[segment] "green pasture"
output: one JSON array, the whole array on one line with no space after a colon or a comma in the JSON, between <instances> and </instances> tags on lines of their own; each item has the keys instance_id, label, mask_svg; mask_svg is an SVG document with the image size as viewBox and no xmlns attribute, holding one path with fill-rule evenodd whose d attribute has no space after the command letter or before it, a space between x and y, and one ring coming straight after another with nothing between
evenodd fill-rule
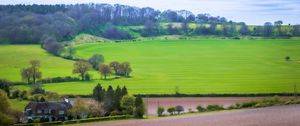
<instances>
[{"instance_id":1,"label":"green pasture","mask_svg":"<svg viewBox=\"0 0 300 126\"><path fill-rule=\"evenodd\" d=\"M29 66L29 61L32 60L37 59L35 60L40 60L41 64L42 77L45 78L50 77L65 76L72 75L73 61L66 60L58 57L56 57L48 53L39 46L41 45L0 45L0 78L7 79L13 81L21 81L21 75L20 73L21 69Z\"/></svg>"},{"instance_id":2,"label":"green pasture","mask_svg":"<svg viewBox=\"0 0 300 126\"><path fill-rule=\"evenodd\" d=\"M121 86L126 85L130 93L135 94L141 93L162 94L174 93L177 85L181 93L201 93L205 94L210 93L276 93L293 92L293 84L300 84L300 43L299 39L271 39L243 40L221 39L201 39L197 40L161 40L132 42L114 43L89 43L77 45L75 47L77 51L76 56L87 59L95 53L104 54L106 64L114 60L122 62L127 61L131 63L133 69L132 78L125 78L105 80L100 80L100 75L95 71L91 71L94 80L90 81L86 81L46 84L43 87L48 91L57 92L61 94L91 94L93 88L98 82L105 86L112 85L116 88L117 84ZM71 75L72 63L70 66L56 69L54 73ZM29 89L29 86L20 86L17 88L25 89ZM285 60L286 56L292 57L290 61ZM70 62L54 57L51 58L58 59L66 62ZM46 72L47 68L41 68ZM7 67L6 71L10 71Z\"/></svg>"}]
</instances>

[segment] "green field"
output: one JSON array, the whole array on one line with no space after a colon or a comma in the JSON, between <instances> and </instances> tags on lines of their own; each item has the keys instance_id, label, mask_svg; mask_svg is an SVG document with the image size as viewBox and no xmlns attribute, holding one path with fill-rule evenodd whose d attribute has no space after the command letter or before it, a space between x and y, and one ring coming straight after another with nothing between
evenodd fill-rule
<instances>
[{"instance_id":1,"label":"green field","mask_svg":"<svg viewBox=\"0 0 300 126\"><path fill-rule=\"evenodd\" d=\"M73 61L69 61L61 58L52 56L52 55L47 53L45 50L41 49L39 45L1 45L0 48L0 78L9 79L7 80L16 81L21 81L21 77L20 70L25 67L29 67L29 61L32 60L36 59L41 61L41 66L42 76L43 78L52 77L63 76L72 75Z\"/></svg>"},{"instance_id":2,"label":"green field","mask_svg":"<svg viewBox=\"0 0 300 126\"><path fill-rule=\"evenodd\" d=\"M113 43L88 43L75 46L77 50L77 56L86 59L96 53L104 54L106 64L113 60L122 61L129 61L132 65L133 69L132 78L123 78L115 80L99 80L100 75L93 71L93 81L60 83L54 84L45 84L44 87L47 91L57 92L63 94L90 94L94 86L98 83L100 83L106 86L111 85L115 86L120 85L126 85L132 94L143 93L157 93L161 94L174 93L177 85L181 93L276 93L293 92L293 84L300 84L300 43L299 39L281 39L267 40L263 39L253 40L208 39L202 39L198 40L162 40L135 42ZM65 62L62 66L56 69L43 68L43 71L50 70L47 74L52 75L71 74L72 65L70 61L65 61L61 59L53 57L51 58ZM292 61L285 61L285 56L290 56ZM14 62L4 62L0 64L14 64ZM19 74L14 77L11 75L12 80L18 78ZM53 61L48 61L53 65L58 65L61 63L53 64ZM10 71L11 67L5 69L5 71ZM28 88L27 86L20 86L19 88ZM2 71L0 75L5 75ZM46 64L46 61L41 62ZM10 55L17 55L15 53Z\"/></svg>"}]
</instances>

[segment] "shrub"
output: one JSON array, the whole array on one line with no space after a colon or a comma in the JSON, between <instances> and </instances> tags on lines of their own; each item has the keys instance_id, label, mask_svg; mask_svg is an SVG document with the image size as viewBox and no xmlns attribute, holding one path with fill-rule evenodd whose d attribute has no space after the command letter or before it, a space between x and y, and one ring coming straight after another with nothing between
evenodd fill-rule
<instances>
[{"instance_id":1,"label":"shrub","mask_svg":"<svg viewBox=\"0 0 300 126\"><path fill-rule=\"evenodd\" d=\"M231 110L232 109L236 109L237 108L236 105L232 104L234 105L230 105L227 109Z\"/></svg>"},{"instance_id":2,"label":"shrub","mask_svg":"<svg viewBox=\"0 0 300 126\"><path fill-rule=\"evenodd\" d=\"M238 108L246 108L253 107L259 102L255 101L248 101L250 102L246 102L240 103L240 107Z\"/></svg>"},{"instance_id":3,"label":"shrub","mask_svg":"<svg viewBox=\"0 0 300 126\"><path fill-rule=\"evenodd\" d=\"M167 109L167 112L171 114L169 115L173 115L174 114L176 110L175 107L171 107Z\"/></svg>"},{"instance_id":4,"label":"shrub","mask_svg":"<svg viewBox=\"0 0 300 126\"><path fill-rule=\"evenodd\" d=\"M165 110L163 107L159 107L158 106L157 111L158 116L162 116Z\"/></svg>"},{"instance_id":5,"label":"shrub","mask_svg":"<svg viewBox=\"0 0 300 126\"><path fill-rule=\"evenodd\" d=\"M195 108L199 111L197 112L202 112L206 111L206 109L200 105Z\"/></svg>"},{"instance_id":6,"label":"shrub","mask_svg":"<svg viewBox=\"0 0 300 126\"><path fill-rule=\"evenodd\" d=\"M45 90L40 86L42 85L34 85L31 91L31 93L32 95L37 94L45 94Z\"/></svg>"},{"instance_id":7,"label":"shrub","mask_svg":"<svg viewBox=\"0 0 300 126\"><path fill-rule=\"evenodd\" d=\"M27 100L28 98L27 90L26 92L25 90L20 93L20 98L24 100Z\"/></svg>"},{"instance_id":8,"label":"shrub","mask_svg":"<svg viewBox=\"0 0 300 126\"><path fill-rule=\"evenodd\" d=\"M12 98L19 98L20 96L20 89L19 91L18 89L14 91L12 95Z\"/></svg>"},{"instance_id":9,"label":"shrub","mask_svg":"<svg viewBox=\"0 0 300 126\"><path fill-rule=\"evenodd\" d=\"M179 105L175 107L175 109L177 112L179 114L184 111L184 108L181 106Z\"/></svg>"},{"instance_id":10,"label":"shrub","mask_svg":"<svg viewBox=\"0 0 300 126\"><path fill-rule=\"evenodd\" d=\"M208 105L206 109L209 111L223 110L224 109L222 105L215 104L212 104Z\"/></svg>"},{"instance_id":11,"label":"shrub","mask_svg":"<svg viewBox=\"0 0 300 126\"><path fill-rule=\"evenodd\" d=\"M41 84L48 83L55 83L64 82L79 81L80 79L76 77L67 76L65 77L57 77L51 78L41 79L37 81L37 82Z\"/></svg>"}]
</instances>

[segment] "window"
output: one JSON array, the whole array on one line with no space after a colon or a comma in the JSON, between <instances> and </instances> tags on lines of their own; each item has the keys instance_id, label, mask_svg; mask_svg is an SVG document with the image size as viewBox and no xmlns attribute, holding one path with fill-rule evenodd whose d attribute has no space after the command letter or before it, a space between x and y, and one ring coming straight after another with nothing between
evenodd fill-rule
<instances>
[{"instance_id":1,"label":"window","mask_svg":"<svg viewBox=\"0 0 300 126\"><path fill-rule=\"evenodd\" d=\"M38 115L39 114L43 112L41 110L37 110Z\"/></svg>"},{"instance_id":2,"label":"window","mask_svg":"<svg viewBox=\"0 0 300 126\"><path fill-rule=\"evenodd\" d=\"M63 115L64 113L63 109L62 111L61 109L59 112L59 115Z\"/></svg>"}]
</instances>

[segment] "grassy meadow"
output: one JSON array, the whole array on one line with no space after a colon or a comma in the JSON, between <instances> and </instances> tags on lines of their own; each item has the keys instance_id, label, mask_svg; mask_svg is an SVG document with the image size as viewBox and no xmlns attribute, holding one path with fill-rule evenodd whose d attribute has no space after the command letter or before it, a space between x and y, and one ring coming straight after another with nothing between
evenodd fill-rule
<instances>
[{"instance_id":1,"label":"grassy meadow","mask_svg":"<svg viewBox=\"0 0 300 126\"><path fill-rule=\"evenodd\" d=\"M91 71L94 80L90 81L85 81L45 84L44 87L47 91L57 92L61 94L91 94L92 90L98 82L105 86L111 85L115 86L119 85L121 86L126 85L130 93L135 94L139 93L144 94L150 93L165 94L175 93L175 87L178 86L181 93L277 93L292 92L294 83L300 85L300 55L299 51L300 47L300 43L299 39L269 39L243 40L221 39L201 39L197 40L161 40L134 42L114 43L89 43L76 45L76 56L87 59L95 53L104 54L106 64L112 61L129 61L133 67L132 78L124 78L112 80L100 80L100 75L95 71ZM39 52L39 56L42 63L42 67L43 75L52 76L70 75L73 67L72 62L49 55L37 46L14 46L18 48L28 49L36 51L24 51L30 53ZM10 49L14 47L0 46L1 49L1 68L0 76L12 80L20 80L19 67L27 65L27 59L32 59L33 55L22 58L22 62L18 62L20 59L6 61L2 59L9 59L6 57L19 56L19 54ZM291 56L291 61L285 61L285 56ZM18 88L25 89L29 89L29 86L19 86ZM23 52L19 52L21 56L26 54ZM5 47L7 51L2 51ZM3 56L6 54L11 56ZM10 72L9 76L6 72ZM18 66L17 68L12 66Z\"/></svg>"},{"instance_id":2,"label":"grassy meadow","mask_svg":"<svg viewBox=\"0 0 300 126\"><path fill-rule=\"evenodd\" d=\"M45 78L50 77L65 76L72 75L73 61L66 60L58 57L56 57L48 53L38 45L0 45L0 78L1 78L13 81L22 81L20 71L21 69L30 66L29 61L35 59L40 60L41 64L42 77Z\"/></svg>"}]
</instances>

